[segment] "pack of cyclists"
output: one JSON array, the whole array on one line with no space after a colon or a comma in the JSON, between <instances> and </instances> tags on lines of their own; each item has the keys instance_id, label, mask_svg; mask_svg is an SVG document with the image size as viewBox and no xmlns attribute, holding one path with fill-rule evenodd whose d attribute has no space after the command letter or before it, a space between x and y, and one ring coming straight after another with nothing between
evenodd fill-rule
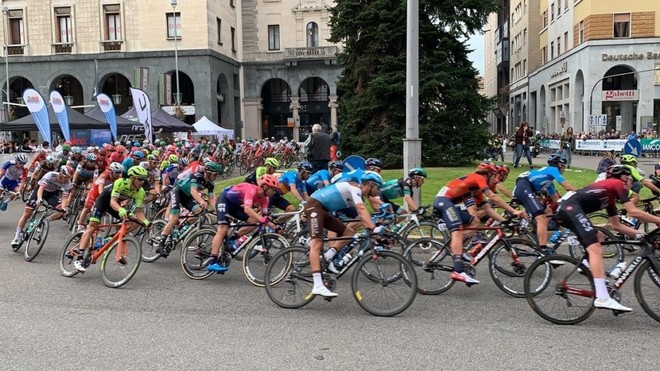
<instances>
[{"instance_id":1,"label":"pack of cyclists","mask_svg":"<svg viewBox=\"0 0 660 371\"><path fill-rule=\"evenodd\" d=\"M38 206L44 202L64 212L51 215L51 221L67 215L78 192L84 192L83 204L75 222L76 230L84 231L77 256L82 257L105 214L121 220L128 217L148 228L151 224L144 212L145 206L165 193L171 195L166 214L167 223L161 232L156 252L166 258L171 252L168 242L183 210L196 214L211 207L215 209L217 224L210 259L205 267L209 271L223 273L229 269L219 257L225 248L235 248L240 238L250 232L250 228L242 228L230 234L230 219L267 225L278 230L268 215L275 209L291 212L297 209L284 196L289 193L302 208L309 232L310 263L313 281L312 294L330 298L338 295L324 285L321 273L324 268L332 270L332 259L348 241L332 243L323 253L324 230L335 236L352 236L358 227L378 231L365 204L377 211L382 204L392 205L393 213L416 212L420 207L414 197L430 175L422 168L411 168L406 177L384 180L381 174L383 163L375 158L366 159L364 170L345 171L342 161L332 161L327 169L316 171L309 162L301 162L293 169L277 173L281 165L276 158L268 157L240 183L216 192L215 183L224 166L214 156L223 156L233 151L233 147L188 146L178 141L170 145L159 140L155 146L145 141L132 143L128 146L107 144L101 147L80 148L65 142L56 153L39 152L28 166L28 157L21 153L3 164L0 170L0 184L4 190L0 210L4 211L28 180L34 183L11 244L16 245L27 221ZM574 187L563 175L567 161L559 154L550 154L545 167L524 172L517 177L513 191L509 192L502 184L509 174L508 166L487 162L480 163L474 171L452 180L439 189L433 202L433 212L449 231L453 268L450 279L472 285L480 282L464 271L464 240L471 235L461 227L479 226L484 215L494 220L505 220L492 206L498 207L516 217L533 221L540 250L546 254L555 253L548 245L548 215L554 213L545 201L560 202L555 217L564 227L573 231L587 251L596 289L595 307L626 311L630 310L609 296L598 237L586 215L597 210L605 209L611 218L613 229L635 238L639 232L618 222L616 203L620 202L631 217L660 225L660 219L637 209L634 204L642 185L660 193L654 182L640 176L636 169L637 159L632 156L621 156L621 164L608 167L604 179L581 189ZM267 155L288 144L265 141L257 144L242 143L256 148ZM515 197L523 207L520 211L501 199L498 193ZM79 258L74 265L82 273L86 268ZM341 216L358 219L351 224L343 223ZM558 184L568 193L560 198Z\"/></svg>"}]
</instances>

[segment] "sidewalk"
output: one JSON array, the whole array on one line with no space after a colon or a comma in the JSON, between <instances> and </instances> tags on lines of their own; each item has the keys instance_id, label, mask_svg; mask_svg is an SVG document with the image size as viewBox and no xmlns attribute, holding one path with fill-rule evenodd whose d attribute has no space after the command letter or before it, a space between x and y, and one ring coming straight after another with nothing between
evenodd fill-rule
<instances>
[{"instance_id":1,"label":"sidewalk","mask_svg":"<svg viewBox=\"0 0 660 371\"><path fill-rule=\"evenodd\" d=\"M581 168L593 170L595 171L601 159L601 156L594 156L572 155L572 168ZM639 168L645 171L647 175L653 173L655 169L655 164L660 163L660 159L654 158L641 157L639 160ZM537 157L532 159L534 166L542 167L547 165L547 159L550 153L540 153ZM512 155L509 150L505 155L506 163L511 164ZM525 168L528 166L527 159L524 157L520 160L519 165Z\"/></svg>"}]
</instances>

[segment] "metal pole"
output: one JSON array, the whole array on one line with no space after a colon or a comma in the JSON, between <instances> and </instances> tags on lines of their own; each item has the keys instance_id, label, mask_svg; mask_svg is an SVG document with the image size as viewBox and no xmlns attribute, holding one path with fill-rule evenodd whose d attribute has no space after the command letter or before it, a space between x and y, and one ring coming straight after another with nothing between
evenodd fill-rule
<instances>
[{"instance_id":1,"label":"metal pole","mask_svg":"<svg viewBox=\"0 0 660 371\"><path fill-rule=\"evenodd\" d=\"M419 124L418 120L419 110L419 39L418 35L419 25L419 0L408 0L407 5L407 40L406 73L406 137L404 140L404 177L407 176L408 170L412 168L421 166L421 140L419 137ZM415 192L415 201L419 204L420 196L420 192Z\"/></svg>"},{"instance_id":2,"label":"metal pole","mask_svg":"<svg viewBox=\"0 0 660 371\"><path fill-rule=\"evenodd\" d=\"M8 18L8 9L7 5L2 7L3 17L3 31L4 37L5 59L5 63L6 85L6 89L5 94L6 98L6 102L10 102L9 89L9 79L8 56L8 49L7 26L7 22L6 18ZM7 122L9 121L9 105L6 105L5 110L6 110Z\"/></svg>"},{"instance_id":3,"label":"metal pole","mask_svg":"<svg viewBox=\"0 0 660 371\"><path fill-rule=\"evenodd\" d=\"M178 55L178 44L177 40L178 38L177 21L176 8L177 4L176 0L173 0L171 4L172 4L174 21L174 33L175 55L175 67L176 87L176 91L175 98L177 106L180 106L180 92L179 88Z\"/></svg>"}]
</instances>

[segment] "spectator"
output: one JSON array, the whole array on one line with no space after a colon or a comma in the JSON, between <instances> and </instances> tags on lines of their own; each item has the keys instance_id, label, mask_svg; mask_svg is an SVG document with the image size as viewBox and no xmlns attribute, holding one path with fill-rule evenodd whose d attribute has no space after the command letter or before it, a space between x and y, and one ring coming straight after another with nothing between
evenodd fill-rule
<instances>
[{"instance_id":1,"label":"spectator","mask_svg":"<svg viewBox=\"0 0 660 371\"><path fill-rule=\"evenodd\" d=\"M330 159L330 145L331 141L330 136L326 133L322 132L322 126L316 123L312 128L312 132L308 137L305 143L308 150L308 160L317 171L322 170L327 170Z\"/></svg>"},{"instance_id":2,"label":"spectator","mask_svg":"<svg viewBox=\"0 0 660 371\"><path fill-rule=\"evenodd\" d=\"M526 156L530 168L534 167L533 166L529 148L530 139L533 135L533 131L529 127L527 122L523 122L520 127L515 134L515 141L516 145L515 147L514 168L517 168L520 160L523 154Z\"/></svg>"},{"instance_id":3,"label":"spectator","mask_svg":"<svg viewBox=\"0 0 660 371\"><path fill-rule=\"evenodd\" d=\"M599 175L602 173L606 172L608 167L616 164L615 160L614 159L615 155L614 150L610 150L612 151L607 151L603 153L603 157L600 161L597 167L597 172Z\"/></svg>"},{"instance_id":4,"label":"spectator","mask_svg":"<svg viewBox=\"0 0 660 371\"><path fill-rule=\"evenodd\" d=\"M331 142L330 147L330 157L332 161L337 161L338 159L337 153L338 151L338 147L341 143L341 136L339 132L338 132L336 128L333 129L328 131L331 131L330 138Z\"/></svg>"},{"instance_id":5,"label":"spectator","mask_svg":"<svg viewBox=\"0 0 660 371\"><path fill-rule=\"evenodd\" d=\"M567 168L571 167L572 158L572 154L575 149L575 137L573 133L573 128L569 127L566 132L562 136L560 142L560 146L562 155L566 158L567 162Z\"/></svg>"}]
</instances>

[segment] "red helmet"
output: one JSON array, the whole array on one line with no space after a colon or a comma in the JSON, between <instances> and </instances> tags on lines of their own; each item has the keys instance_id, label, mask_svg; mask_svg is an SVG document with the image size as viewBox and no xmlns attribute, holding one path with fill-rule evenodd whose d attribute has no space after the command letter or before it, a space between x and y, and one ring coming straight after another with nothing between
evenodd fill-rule
<instances>
[{"instance_id":1,"label":"red helmet","mask_svg":"<svg viewBox=\"0 0 660 371\"><path fill-rule=\"evenodd\" d=\"M116 148L112 145L108 144L106 148L108 152L115 152L116 150Z\"/></svg>"},{"instance_id":2,"label":"red helmet","mask_svg":"<svg viewBox=\"0 0 660 371\"><path fill-rule=\"evenodd\" d=\"M488 162L483 162L478 165L476 171L478 171L490 173L496 173L498 172L498 168L495 164Z\"/></svg>"},{"instance_id":3,"label":"red helmet","mask_svg":"<svg viewBox=\"0 0 660 371\"><path fill-rule=\"evenodd\" d=\"M108 152L106 148L102 148L98 150L98 155L103 156L107 156Z\"/></svg>"},{"instance_id":4,"label":"red helmet","mask_svg":"<svg viewBox=\"0 0 660 371\"><path fill-rule=\"evenodd\" d=\"M501 178L501 181L504 181L507 177L509 175L510 171L507 165L498 165L497 167L497 171L499 174Z\"/></svg>"},{"instance_id":5,"label":"red helmet","mask_svg":"<svg viewBox=\"0 0 660 371\"><path fill-rule=\"evenodd\" d=\"M259 186L261 186L265 185L270 187L275 188L279 187L279 182L278 178L274 175L270 174L265 174L259 178L258 182Z\"/></svg>"},{"instance_id":6,"label":"red helmet","mask_svg":"<svg viewBox=\"0 0 660 371\"><path fill-rule=\"evenodd\" d=\"M116 148L116 151L120 153L124 153L126 152L126 148L124 146L120 145L119 144Z\"/></svg>"}]
</instances>

